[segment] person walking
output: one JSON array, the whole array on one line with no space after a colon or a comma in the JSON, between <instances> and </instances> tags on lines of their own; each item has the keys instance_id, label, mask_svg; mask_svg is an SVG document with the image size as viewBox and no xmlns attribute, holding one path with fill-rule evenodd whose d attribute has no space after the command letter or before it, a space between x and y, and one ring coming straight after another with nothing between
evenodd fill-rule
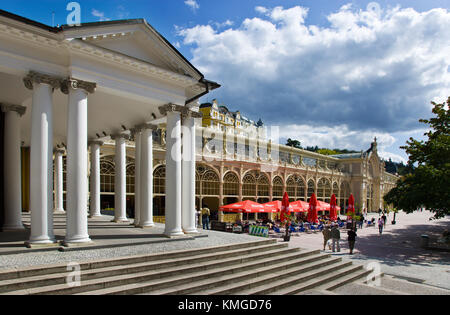
<instances>
[{"instance_id":1,"label":"person walking","mask_svg":"<svg viewBox=\"0 0 450 315\"><path fill-rule=\"evenodd\" d=\"M328 226L325 226L325 227L322 232L324 240L323 249L325 251L326 246L329 241L331 238L331 231ZM328 245L330 249L332 248L330 247L332 246Z\"/></svg>"},{"instance_id":2,"label":"person walking","mask_svg":"<svg viewBox=\"0 0 450 315\"><path fill-rule=\"evenodd\" d=\"M364 215L365 214L361 214L358 222L358 228L361 229L363 228L364 220L365 220Z\"/></svg>"},{"instance_id":3,"label":"person walking","mask_svg":"<svg viewBox=\"0 0 450 315\"><path fill-rule=\"evenodd\" d=\"M332 247L332 252L335 252L336 248L336 244L337 246L337 251L340 252L340 243L339 245L340 239L340 232L336 225L333 225L332 229L331 229Z\"/></svg>"},{"instance_id":4,"label":"person walking","mask_svg":"<svg viewBox=\"0 0 450 315\"><path fill-rule=\"evenodd\" d=\"M205 230L209 230L209 226L210 212L209 208L206 208L206 207L202 209L202 217L203 229Z\"/></svg>"},{"instance_id":5,"label":"person walking","mask_svg":"<svg viewBox=\"0 0 450 315\"><path fill-rule=\"evenodd\" d=\"M383 219L381 218L379 218L378 222L379 234L382 235L384 224Z\"/></svg>"},{"instance_id":6,"label":"person walking","mask_svg":"<svg viewBox=\"0 0 450 315\"><path fill-rule=\"evenodd\" d=\"M355 247L356 235L357 237L356 231L352 230L350 230L347 232L348 236L348 242L350 251L350 255L353 255L354 245Z\"/></svg>"},{"instance_id":7,"label":"person walking","mask_svg":"<svg viewBox=\"0 0 450 315\"><path fill-rule=\"evenodd\" d=\"M384 211L382 218L384 227L385 225L386 227L387 217L385 213Z\"/></svg>"}]
</instances>

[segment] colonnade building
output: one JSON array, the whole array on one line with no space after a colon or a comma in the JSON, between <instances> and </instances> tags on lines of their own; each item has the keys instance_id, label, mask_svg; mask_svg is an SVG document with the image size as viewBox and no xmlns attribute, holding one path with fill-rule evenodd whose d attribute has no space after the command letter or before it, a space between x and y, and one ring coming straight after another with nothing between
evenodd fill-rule
<instances>
[{"instance_id":1,"label":"colonnade building","mask_svg":"<svg viewBox=\"0 0 450 315\"><path fill-rule=\"evenodd\" d=\"M163 37L143 19L99 22L70 26L50 27L5 11L0 11L0 54L1 152L2 174L1 230L23 229L21 218L22 210L31 211L31 233L28 245L54 243L53 220L54 211L67 213L65 244L90 242L88 230L88 211L93 218L101 213L101 173L100 153L104 142L113 139L115 143L115 214L115 221L127 221L126 208L126 141L132 137L135 142L134 160L136 189L135 200L139 210L136 225L143 228L153 226L153 131L163 124L168 135L165 145L167 149L164 160L167 167L165 174L166 199L165 234L170 237L197 232L195 218L195 118L202 116L194 107L198 98L221 86L207 79Z\"/></svg>"},{"instance_id":2,"label":"colonnade building","mask_svg":"<svg viewBox=\"0 0 450 315\"><path fill-rule=\"evenodd\" d=\"M376 139L369 150L349 155L327 156L278 144L273 138L268 137L268 129L261 120L256 123L214 102L200 105L198 99L221 85L208 80L156 31L144 20L111 21L53 28L0 10L0 55L1 151L3 199L0 203L2 230L22 229L21 211L31 212L31 234L29 244L53 243L53 213L67 214L66 244L90 242L86 214L94 217L110 213L118 223L133 218L136 226L141 228L152 227L157 222L165 223L165 233L168 237L197 232L194 211L201 207L209 207L215 220L234 221L237 216L218 212L220 206L244 200L252 200L262 203L281 199L286 190L292 200L307 200L314 192L320 200L328 202L334 192L341 207L345 208L348 198L352 192L360 209L376 210L383 207L383 197L395 184L397 178L385 171L384 163L378 155Z\"/></svg>"}]
</instances>

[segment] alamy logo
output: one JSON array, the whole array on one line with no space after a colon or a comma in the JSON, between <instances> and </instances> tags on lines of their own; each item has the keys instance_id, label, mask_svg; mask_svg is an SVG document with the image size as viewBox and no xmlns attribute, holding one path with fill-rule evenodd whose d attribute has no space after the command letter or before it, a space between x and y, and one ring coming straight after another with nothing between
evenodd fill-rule
<instances>
[{"instance_id":1,"label":"alamy logo","mask_svg":"<svg viewBox=\"0 0 450 315\"><path fill-rule=\"evenodd\" d=\"M81 268L79 264L77 263L72 262L67 265L67 271L69 271L69 272L66 278L66 282L69 287L76 287L81 286Z\"/></svg>"},{"instance_id":2,"label":"alamy logo","mask_svg":"<svg viewBox=\"0 0 450 315\"><path fill-rule=\"evenodd\" d=\"M381 285L381 267L379 263L377 262L372 262L365 266L366 271L372 271L367 275L366 280L367 285L376 287L380 287Z\"/></svg>"},{"instance_id":3,"label":"alamy logo","mask_svg":"<svg viewBox=\"0 0 450 315\"><path fill-rule=\"evenodd\" d=\"M66 8L67 11L72 11L68 14L67 19L67 25L72 26L80 26L81 24L81 7L79 3L77 2L69 2Z\"/></svg>"}]
</instances>

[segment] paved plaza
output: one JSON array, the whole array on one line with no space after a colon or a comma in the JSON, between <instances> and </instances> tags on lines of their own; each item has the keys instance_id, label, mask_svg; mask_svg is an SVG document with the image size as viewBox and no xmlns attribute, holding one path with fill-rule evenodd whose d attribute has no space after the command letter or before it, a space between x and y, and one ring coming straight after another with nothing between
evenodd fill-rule
<instances>
[{"instance_id":1,"label":"paved plaza","mask_svg":"<svg viewBox=\"0 0 450 315\"><path fill-rule=\"evenodd\" d=\"M367 265L371 262L380 262L381 270L384 274L393 276L397 279L402 279L414 283L421 283L435 287L444 288L450 290L450 252L440 251L421 248L421 235L426 234L430 237L430 246L432 246L443 231L450 228L450 217L432 222L427 220L433 216L429 211L424 211L408 215L402 212L396 215L396 225L392 225L393 213L388 218L386 227L380 237L377 227L368 227L364 224L363 229L357 231L358 235L353 256L349 256L346 230L341 231L341 252L331 254L337 256L341 256L345 259L349 259L356 263ZM319 233L303 234L291 238L290 246L312 249L323 249L323 234ZM378 214L369 214L368 218L378 218ZM327 247L325 253L331 253Z\"/></svg>"},{"instance_id":2,"label":"paved plaza","mask_svg":"<svg viewBox=\"0 0 450 315\"><path fill-rule=\"evenodd\" d=\"M450 227L450 218L433 221L427 221L431 216L431 212L419 212L411 215L401 213L397 215L397 225L391 225L392 215L388 218L388 224L380 237L377 227L365 227L359 230L354 255L349 256L346 231L341 230L341 252L333 253L327 248L324 252L367 266L371 262L379 262L381 270L385 275L382 279L383 289L372 288L356 283L349 284L333 292L337 294L394 294L398 293L429 294L450 294L450 260L450 252L421 248L421 234L430 235L430 245L434 245L441 232ZM89 220L89 229L93 244L82 248L72 247L60 251L58 247L39 249L25 249L21 240L28 235L29 230L13 233L3 233L0 242L0 270L5 269L85 261L118 257L200 248L260 240L260 238L243 234L237 234L200 230L199 235L168 239L163 234L165 225L159 224L150 229L136 229L128 223L117 224L110 222L111 217L106 216L101 220ZM323 249L323 233L303 233L292 236L289 246L307 249ZM64 216L57 216L55 220L55 234L58 239L63 239L65 232L63 226ZM304 294L324 294L329 292L312 291ZM369 220L372 216L377 218L378 214L369 215ZM25 217L26 225L29 218Z\"/></svg>"}]
</instances>

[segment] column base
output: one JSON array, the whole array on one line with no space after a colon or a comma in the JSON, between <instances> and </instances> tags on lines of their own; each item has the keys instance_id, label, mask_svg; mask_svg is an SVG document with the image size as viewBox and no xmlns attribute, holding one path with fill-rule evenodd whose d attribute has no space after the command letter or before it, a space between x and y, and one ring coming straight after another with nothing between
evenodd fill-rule
<instances>
[{"instance_id":1,"label":"column base","mask_svg":"<svg viewBox=\"0 0 450 315\"><path fill-rule=\"evenodd\" d=\"M177 237L181 237L186 235L180 230L181 231L174 230L176 231L166 231L164 232L164 236L169 237L167 238Z\"/></svg>"},{"instance_id":2,"label":"column base","mask_svg":"<svg viewBox=\"0 0 450 315\"><path fill-rule=\"evenodd\" d=\"M196 234L200 234L200 232L196 229L191 229L187 230L183 230L184 234L194 235Z\"/></svg>"},{"instance_id":3,"label":"column base","mask_svg":"<svg viewBox=\"0 0 450 315\"><path fill-rule=\"evenodd\" d=\"M104 216L100 214L96 215L91 215L93 216L89 215L88 218L91 219L100 219L104 218Z\"/></svg>"},{"instance_id":4,"label":"column base","mask_svg":"<svg viewBox=\"0 0 450 315\"><path fill-rule=\"evenodd\" d=\"M115 219L110 222L119 223L128 223L131 221L126 218L117 218L119 219Z\"/></svg>"},{"instance_id":5,"label":"column base","mask_svg":"<svg viewBox=\"0 0 450 315\"><path fill-rule=\"evenodd\" d=\"M28 248L37 248L54 247L58 246L58 241L57 243L56 239L49 239L41 240L35 239L37 240L31 240L24 242L24 245Z\"/></svg>"},{"instance_id":6,"label":"column base","mask_svg":"<svg viewBox=\"0 0 450 315\"><path fill-rule=\"evenodd\" d=\"M93 243L91 239L90 239L88 235L87 237L74 237L70 239L66 239L60 243L62 244L60 245L67 247L73 246L77 246L91 244Z\"/></svg>"},{"instance_id":7,"label":"column base","mask_svg":"<svg viewBox=\"0 0 450 315\"><path fill-rule=\"evenodd\" d=\"M155 224L153 223L145 223L143 224L139 224L135 227L144 229L147 228L151 228L155 227Z\"/></svg>"},{"instance_id":8,"label":"column base","mask_svg":"<svg viewBox=\"0 0 450 315\"><path fill-rule=\"evenodd\" d=\"M85 246L94 245L94 243L92 240L88 239L89 240L77 241L72 241L74 242L66 241L62 241L60 245L61 246L70 248L71 247L81 247Z\"/></svg>"},{"instance_id":9,"label":"column base","mask_svg":"<svg viewBox=\"0 0 450 315\"><path fill-rule=\"evenodd\" d=\"M53 212L53 214L61 215L65 215L66 214L65 210L61 209L55 209Z\"/></svg>"}]
</instances>

